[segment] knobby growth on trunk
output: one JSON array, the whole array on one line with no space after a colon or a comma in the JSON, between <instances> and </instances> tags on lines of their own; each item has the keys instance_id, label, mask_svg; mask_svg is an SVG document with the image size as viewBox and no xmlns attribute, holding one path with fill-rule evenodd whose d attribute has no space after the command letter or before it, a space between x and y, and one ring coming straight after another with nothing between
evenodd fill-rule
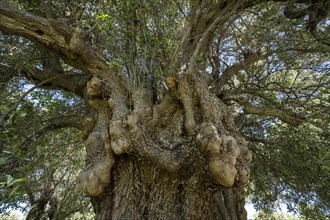
<instances>
[{"instance_id":1,"label":"knobby growth on trunk","mask_svg":"<svg viewBox=\"0 0 330 220\"><path fill-rule=\"evenodd\" d=\"M94 203L101 207L110 202L102 198L110 193L113 201L112 208L102 209L100 216L112 215L122 219L129 218L139 219L143 217L163 219L188 218L202 218L206 216L218 215L219 210L214 210L213 204L221 202L231 206L231 213L223 205L221 210L222 216L229 216L229 219L243 218L243 192L241 187L247 183L251 158L251 154L248 150L244 139L240 137L234 125L233 119L227 107L213 95L208 92L207 85L207 79L201 73L185 74L180 78L167 78L169 93L161 103L154 105L152 98L152 92L145 88L135 91L132 97L127 97L126 103L131 105L119 105L124 97L113 97L110 93L108 99L93 96L102 93L102 80L93 78L88 84L87 91L90 97L90 105L94 109L94 113L86 117L83 124L86 136L86 143L89 165L81 174L80 179L84 191L87 195L95 196ZM226 194L232 201L223 200ZM198 195L193 195L195 191L199 191ZM227 194L234 194L234 197Z\"/></svg>"},{"instance_id":2,"label":"knobby growth on trunk","mask_svg":"<svg viewBox=\"0 0 330 220\"><path fill-rule=\"evenodd\" d=\"M246 219L246 213L244 209L244 187L248 181L250 173L250 164L252 157L245 140L239 133L235 125L232 111L222 100L233 100L245 107L245 111L258 114L258 109L250 103L221 94L222 86L236 73L247 66L265 58L265 54L249 53L242 62L229 67L220 78L207 73L203 62L206 58L216 30L225 30L224 24L241 11L258 3L258 1L217 1L213 3L202 1L194 1L189 19L189 27L168 64L169 68L164 79L166 90L162 98L156 97L152 87L142 84L132 87L129 80L116 70L109 68L101 53L91 46L87 36L94 30L85 30L79 27L74 28L50 18L42 18L0 4L0 28L2 32L22 36L45 48L58 56L65 62L83 71L87 75L52 80L53 84L60 88L72 91L84 98L88 110L81 126L87 154L86 165L79 177L82 191L91 198L97 219L232 219ZM283 112L265 108L260 110L262 115L278 117L292 124L300 124L304 119L287 115ZM296 18L291 7L285 12ZM72 83L67 84L68 78Z\"/></svg>"}]
</instances>

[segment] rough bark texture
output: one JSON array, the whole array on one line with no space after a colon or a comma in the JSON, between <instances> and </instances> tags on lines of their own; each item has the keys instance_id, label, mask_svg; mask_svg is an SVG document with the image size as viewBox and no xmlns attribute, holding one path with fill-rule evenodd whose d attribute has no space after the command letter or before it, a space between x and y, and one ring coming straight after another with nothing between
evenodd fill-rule
<instances>
[{"instance_id":1,"label":"rough bark texture","mask_svg":"<svg viewBox=\"0 0 330 220\"><path fill-rule=\"evenodd\" d=\"M252 54L242 62L230 67L212 84L216 86L212 94L209 89L210 75L198 70L198 61L206 56L216 30L238 12L264 1L210 1L194 1L189 20L189 27L182 39L169 65L169 72L165 81L168 89L164 99L158 103L154 103L152 90L142 86L131 91L127 81L119 74L110 70L100 51L91 46L87 38L92 30L84 30L78 26L74 28L54 20L40 17L0 4L0 32L24 37L44 48L57 56L48 63L43 63L43 67L48 70L34 75L33 81L42 81L49 80L53 87L70 91L84 98L88 107L88 113L82 123L82 131L87 153L86 168L80 173L80 183L83 192L91 198L97 219L218 219L231 220L246 219L246 213L244 209L244 186L248 180L250 171L249 166L252 157L245 140L239 134L235 126L231 111L216 95L223 91L222 87L231 77L250 63L264 58L259 54ZM297 18L309 15L309 29L316 39L328 45L325 39L319 38L316 28L319 21L314 17L324 18L324 13L328 11L330 4L325 1L316 1L320 3L300 11L289 4L284 13L289 18ZM286 115L283 111L256 107L237 98L236 102L244 106L245 113L277 117L291 124L298 124L302 122ZM84 72L73 77L62 77L60 59ZM7 82L12 76L8 73L12 70L7 66L4 72L9 75L0 76L0 81ZM236 100L223 93L223 100L227 99ZM46 203L42 201L40 209L44 209ZM311 1L294 1L305 4Z\"/></svg>"},{"instance_id":2,"label":"rough bark texture","mask_svg":"<svg viewBox=\"0 0 330 220\"><path fill-rule=\"evenodd\" d=\"M246 219L246 213L244 209L244 186L248 181L250 170L251 154L244 139L239 135L229 108L213 93L209 91L210 76L198 70L196 60L200 51L207 53L214 27L223 24L233 13L257 3L253 1L243 4L239 1L233 1L229 4L220 4L215 8L201 1L197 1L193 10L190 29L179 45L170 69L170 74L165 80L168 90L163 100L157 104L153 99L153 90L143 87L128 92L127 81L119 74L112 72L99 52L89 45L87 38L89 32L78 27L74 28L62 24L54 20L41 18L0 4L0 30L7 33L23 36L53 52L69 64L81 70L87 75L88 81L84 87L77 83L77 87L72 88L58 80L53 83L71 91L82 90L78 94L85 98L89 111L82 124L87 156L86 168L80 173L80 183L83 192L91 198L97 219L223 219L227 220ZM186 68L177 68L185 63ZM255 56L252 60L259 59Z\"/></svg>"},{"instance_id":3,"label":"rough bark texture","mask_svg":"<svg viewBox=\"0 0 330 220\"><path fill-rule=\"evenodd\" d=\"M197 71L193 63L176 73L173 67L172 74L166 80L168 91L164 99L158 104L154 103L152 90L142 87L128 93L126 84L120 75L110 71L101 55L94 50L85 39L88 31L63 25L54 20L37 17L24 12L0 5L1 31L26 37L32 41L47 48L59 56L66 62L82 70L90 77L83 94L90 111L82 123L87 155L86 168L79 174L82 191L92 199L97 219L241 219L245 219L243 186L247 183L251 156L244 139L238 134L228 107L209 91L207 74ZM205 30L206 32L189 47L185 45L174 61L175 66L194 58L196 50L207 50L207 44L211 41L210 32L213 26L223 22L221 15L217 16L213 9L212 16L207 19L208 25L204 25L202 30L192 29L186 38L194 38ZM240 8L238 3L234 10Z\"/></svg>"},{"instance_id":4,"label":"rough bark texture","mask_svg":"<svg viewBox=\"0 0 330 220\"><path fill-rule=\"evenodd\" d=\"M102 91L101 79L91 79L87 88L91 106L95 113L85 118L84 124L89 165L81 174L80 179L84 192L92 197L97 219L245 219L243 186L248 180L251 155L246 146L245 140L238 135L228 108L217 98L208 92L207 83L207 78L200 73L185 72L180 78L170 77L166 80L170 92L159 105L152 104L152 91L142 88L134 92L133 97L129 97L127 103L132 105L123 105L118 109L117 103L123 103L122 97L112 97L111 93L108 98L98 96Z\"/></svg>"}]
</instances>

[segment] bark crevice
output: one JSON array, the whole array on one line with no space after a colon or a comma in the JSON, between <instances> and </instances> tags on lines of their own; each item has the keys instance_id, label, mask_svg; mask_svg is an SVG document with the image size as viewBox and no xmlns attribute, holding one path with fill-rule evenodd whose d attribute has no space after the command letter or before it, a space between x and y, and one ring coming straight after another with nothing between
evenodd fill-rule
<instances>
[{"instance_id":1,"label":"bark crevice","mask_svg":"<svg viewBox=\"0 0 330 220\"><path fill-rule=\"evenodd\" d=\"M129 100L124 102L120 97L114 97L111 92L108 96L99 96L102 89L102 83L95 79L89 84L95 91L89 91L91 104L97 112L96 122L86 141L86 148L94 148L90 152L90 168L82 172L82 176L86 176L85 171L90 176L84 183L88 195L95 197L95 206L103 206L106 202L112 210L106 211L102 210L98 215L99 219L123 218L134 219L146 218L151 219L195 219L207 217L211 219L243 219L243 205L244 201L236 196L242 189L247 182L249 175L249 164L251 160L251 154L244 139L240 137L227 107L214 95L210 93L207 87L208 78L198 74L184 74L179 78L167 78L168 93L160 104L153 104L152 92L145 88L139 88ZM97 199L112 191L112 201L105 201ZM99 187L92 194L85 184L95 185ZM217 213L222 213L221 217L215 216L213 208L214 204L218 205ZM111 147L111 158L106 151ZM217 200L217 195L223 199ZM110 185L112 189L106 189ZM106 175L99 174L108 172ZM96 185L95 179L99 180Z\"/></svg>"}]
</instances>

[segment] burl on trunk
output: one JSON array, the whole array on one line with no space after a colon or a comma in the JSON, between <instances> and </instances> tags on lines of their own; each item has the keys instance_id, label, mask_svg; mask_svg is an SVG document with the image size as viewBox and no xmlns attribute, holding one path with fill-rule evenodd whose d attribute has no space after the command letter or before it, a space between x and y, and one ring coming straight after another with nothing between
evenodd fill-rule
<instances>
[{"instance_id":1,"label":"burl on trunk","mask_svg":"<svg viewBox=\"0 0 330 220\"><path fill-rule=\"evenodd\" d=\"M83 123L87 155L87 167L80 175L80 183L85 194L90 196L98 219L231 219L246 219L246 213L244 209L244 193L243 186L247 183L249 176L249 165L251 161L251 154L244 139L240 137L234 124L233 118L228 107L215 96L209 92L207 84L207 74L187 71L178 76L166 78L167 94L160 103L154 103L152 90L145 88L136 89L134 93L121 94L113 92L107 88L107 80L99 76L93 76L86 87L91 111Z\"/></svg>"}]
</instances>

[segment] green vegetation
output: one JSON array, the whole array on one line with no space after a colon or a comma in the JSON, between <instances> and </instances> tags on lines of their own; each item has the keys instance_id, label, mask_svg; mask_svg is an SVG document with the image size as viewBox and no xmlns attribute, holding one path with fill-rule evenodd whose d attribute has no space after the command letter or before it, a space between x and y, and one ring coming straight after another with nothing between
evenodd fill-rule
<instances>
[{"instance_id":1,"label":"green vegetation","mask_svg":"<svg viewBox=\"0 0 330 220\"><path fill-rule=\"evenodd\" d=\"M328 1L246 1L248 6L235 1L209 1L210 5L224 7L223 12L212 11L210 6L198 7L198 1L175 0L171 1L65 1L32 1L8 0L0 2L0 8L13 7L47 19L66 28L79 27L89 33L82 39L89 43L79 45L87 52L76 59L77 53L70 53L38 38L0 25L0 210L1 220L16 219L17 214L3 215L15 209L23 211L31 219L93 219L96 205L102 199L83 196L78 185L79 173L97 163L91 155L104 155L98 148L95 153L85 146L94 125L86 132L88 125L80 123L85 119L101 116L100 111L91 110L97 99L110 101L114 91L124 90L128 112L132 112L137 104L148 105L136 101L135 95L140 88L149 89L154 107L166 100L166 95L177 96L175 105L181 107L180 114L187 110L185 98L176 91L172 93L168 78L176 76L173 88L179 85L180 71L185 71L191 66L201 79L206 79L205 88L214 98L225 104L232 113L239 132L247 141L253 156L250 181L246 186L245 196L249 198L259 212L255 219L283 220L310 219L330 219L330 22L329 17L330 5ZM110 74L109 78L100 80L103 90L91 95L87 83L93 76L84 60L92 50L96 58L101 54ZM193 139L186 122L182 137L190 138L179 143L170 143L171 150ZM302 217L274 213L280 204L285 205L289 211ZM163 133L171 134L173 128L164 126ZM196 111L203 104L201 100L192 110ZM233 4L232 11L226 9L225 4ZM198 10L205 10L210 14L198 14ZM47 31L37 29L41 35L47 35ZM116 87L117 78L125 82ZM198 114L194 113L195 121L201 120ZM137 155L138 160L146 160L143 156ZM68 43L67 35L63 34L64 41ZM6 13L0 10L0 19ZM197 97L195 89L190 95ZM214 21L216 26L209 30ZM157 143L166 142L160 138ZM138 154L144 151L126 153ZM209 106L217 105L212 102Z\"/></svg>"}]
</instances>

